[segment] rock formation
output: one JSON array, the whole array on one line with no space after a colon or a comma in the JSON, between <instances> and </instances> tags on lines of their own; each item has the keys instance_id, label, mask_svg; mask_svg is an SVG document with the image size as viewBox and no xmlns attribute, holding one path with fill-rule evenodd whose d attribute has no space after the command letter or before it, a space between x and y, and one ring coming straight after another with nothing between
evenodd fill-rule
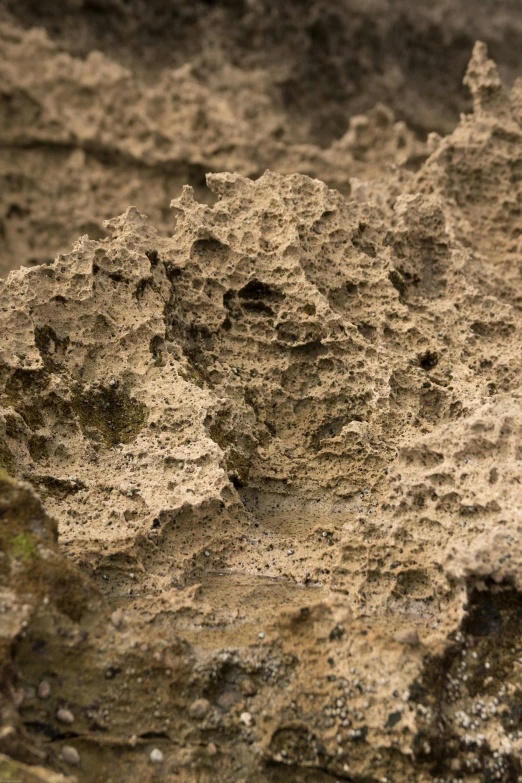
<instances>
[{"instance_id":1,"label":"rock formation","mask_svg":"<svg viewBox=\"0 0 522 783\"><path fill-rule=\"evenodd\" d=\"M356 181L346 198L316 178L268 171L252 180L244 172L208 174L209 198L201 200L188 184L173 202L170 237L133 206L104 225L111 238L83 236L51 264L12 271L0 289L0 503L0 603L2 636L0 770L5 777L52 781L336 781L518 781L522 775L521 492L520 158L522 154L520 85L507 92L484 46L477 43L466 76L475 107L447 138L430 137L430 155L418 171L396 170L378 182ZM65 149L80 127L87 148L95 148L106 129L123 158L127 135L116 130L154 90L141 94L126 71L96 63L106 109L74 129L76 113L53 115L53 93L45 95L45 112L27 126L33 140L60 121ZM91 59L76 66L41 36L30 35L64 78L97 90ZM139 155L156 167L179 141L151 142L157 128L145 127ZM347 151L361 144L361 128L384 117L392 138L397 126L381 107L366 121L351 122ZM110 116L112 89L129 90L128 115ZM340 142L319 154L323 167L344 144Z\"/></svg>"}]
</instances>

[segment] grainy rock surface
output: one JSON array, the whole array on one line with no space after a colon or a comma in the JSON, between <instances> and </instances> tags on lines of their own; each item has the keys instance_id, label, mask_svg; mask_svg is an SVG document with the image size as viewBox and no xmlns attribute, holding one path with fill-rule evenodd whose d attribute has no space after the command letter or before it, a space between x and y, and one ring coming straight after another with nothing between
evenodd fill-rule
<instances>
[{"instance_id":1,"label":"grainy rock surface","mask_svg":"<svg viewBox=\"0 0 522 783\"><path fill-rule=\"evenodd\" d=\"M347 166L353 177L345 195L302 173L267 172L251 180L254 142L234 117L215 134L233 134L235 173L209 173L207 198L188 184L158 227L134 206L104 224L105 236L83 236L51 264L14 270L0 287L0 753L1 775L31 781L142 781L292 783L447 781L516 783L522 777L522 578L520 230L521 87L505 88L484 44L476 44L465 78L475 105L449 136L428 138L429 157L415 172L406 165L379 172L381 156L397 162L399 132L413 151L419 142L381 105L351 124L344 139L329 146L281 147L281 170L292 170L292 154L332 172L362 144L365 167ZM191 70L149 86L103 54L76 59L40 32L22 32L9 20L2 32L11 51L2 66L40 108L27 126L28 154L55 138L80 165L79 183L97 173L88 156L108 142L126 164L133 155L160 175L180 153L184 112L174 132L144 123L134 137L124 128L149 100L173 100ZM21 65L28 51L38 51L44 79ZM209 122L209 149L216 167L225 167L228 152L214 149ZM93 111L79 85L99 92ZM197 103L199 87L185 87ZM207 111L215 91L201 101Z\"/></svg>"},{"instance_id":2,"label":"grainy rock surface","mask_svg":"<svg viewBox=\"0 0 522 783\"><path fill-rule=\"evenodd\" d=\"M306 173L350 195L360 179L381 179L390 165L404 162L414 171L426 157L425 137L429 132L449 133L471 101L461 81L475 40L486 40L509 85L520 72L519 53L522 42L522 20L515 0L439 0L435 3L413 3L409 0L286 0L280 4L261 0L152 0L110 0L103 4L89 0L0 0L0 275L15 267L51 262L58 252L68 252L78 236L107 237L102 221L134 203L163 235L171 235L174 226L166 204L188 183L194 187L199 200L210 198L204 179L208 171L233 171L256 178L267 168L283 173Z\"/></svg>"}]
</instances>

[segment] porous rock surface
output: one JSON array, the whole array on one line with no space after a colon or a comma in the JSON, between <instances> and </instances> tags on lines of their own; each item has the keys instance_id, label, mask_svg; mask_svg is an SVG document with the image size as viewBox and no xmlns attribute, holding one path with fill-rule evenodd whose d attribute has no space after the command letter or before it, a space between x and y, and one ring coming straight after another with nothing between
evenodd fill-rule
<instances>
[{"instance_id":1,"label":"porous rock surface","mask_svg":"<svg viewBox=\"0 0 522 783\"><path fill-rule=\"evenodd\" d=\"M0 456L8 476L1 476L3 665L0 765L35 765L34 779L112 780L241 781L451 781L515 783L522 774L521 498L520 217L520 89L506 92L484 46L477 43L466 77L475 106L448 138L430 138L432 154L417 173L398 172L390 183L359 184L351 199L302 174L266 173L255 181L235 172L208 175L214 204L198 202L190 185L174 202L173 236L165 237L134 206L105 225L111 239L79 238L72 252L49 265L12 271L0 292ZM71 713L66 726L56 718L60 708Z\"/></svg>"},{"instance_id":2,"label":"porous rock surface","mask_svg":"<svg viewBox=\"0 0 522 783\"><path fill-rule=\"evenodd\" d=\"M518 73L522 25L514 0L438 0L434 3L413 3L409 0L285 0L284 4L261 0L110 0L104 4L90 0L0 0L0 276L12 269L51 261L84 233L97 240L107 236L102 221L135 204L164 236L173 230L167 204L187 184L194 186L198 200L210 200L204 177L207 172L234 171L256 179L266 168L283 173L302 173L319 178L347 195L360 190L359 180L390 178L387 167L400 162L415 171L426 156L426 133L449 133L471 101L461 81L476 38L487 41L509 84Z\"/></svg>"},{"instance_id":3,"label":"porous rock surface","mask_svg":"<svg viewBox=\"0 0 522 783\"><path fill-rule=\"evenodd\" d=\"M325 149L305 140L297 144L284 110L275 106L267 73L224 66L219 81L203 82L192 63L164 69L152 85L133 70L96 50L83 59L66 52L40 28L26 31L7 23L0 24L0 75L3 86L0 98L1 256L0 272L5 275L11 268L51 261L60 250L68 250L79 234L88 233L93 239L106 237L103 220L133 202L147 209L148 216L163 234L171 233L172 221L167 206L170 198L190 182L203 200L211 195L205 187L205 171L233 170L248 176L258 176L268 167L290 173L301 171L323 179L349 193L349 177L375 175L384 165L425 158L425 145L401 122L397 122L392 110L379 103L365 115L353 115L344 134Z\"/></svg>"}]
</instances>

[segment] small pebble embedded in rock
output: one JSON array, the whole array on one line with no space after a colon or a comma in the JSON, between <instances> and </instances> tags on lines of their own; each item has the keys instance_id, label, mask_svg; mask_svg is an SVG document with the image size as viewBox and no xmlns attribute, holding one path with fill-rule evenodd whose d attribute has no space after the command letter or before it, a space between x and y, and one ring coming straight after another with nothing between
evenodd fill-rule
<instances>
[{"instance_id":1,"label":"small pebble embedded in rock","mask_svg":"<svg viewBox=\"0 0 522 783\"><path fill-rule=\"evenodd\" d=\"M62 707L57 710L56 717L58 721L64 724L70 725L74 723L75 717L73 713L67 708Z\"/></svg>"},{"instance_id":2,"label":"small pebble embedded in rock","mask_svg":"<svg viewBox=\"0 0 522 783\"><path fill-rule=\"evenodd\" d=\"M124 617L124 612L121 608L114 611L111 616L111 621L114 627L119 629L124 623L125 615Z\"/></svg>"},{"instance_id":3,"label":"small pebble embedded in rock","mask_svg":"<svg viewBox=\"0 0 522 783\"><path fill-rule=\"evenodd\" d=\"M49 698L51 694L52 690L50 685L48 681L44 680L39 683L37 694L40 699L44 700Z\"/></svg>"},{"instance_id":4,"label":"small pebble embedded in rock","mask_svg":"<svg viewBox=\"0 0 522 783\"><path fill-rule=\"evenodd\" d=\"M393 640L401 644L413 646L418 646L420 642L419 636L417 630L413 628L405 628L398 631L394 634Z\"/></svg>"},{"instance_id":5,"label":"small pebble embedded in rock","mask_svg":"<svg viewBox=\"0 0 522 783\"><path fill-rule=\"evenodd\" d=\"M242 693L246 696L250 697L255 696L257 692L257 688L253 681L247 678L241 681L240 686Z\"/></svg>"},{"instance_id":6,"label":"small pebble embedded in rock","mask_svg":"<svg viewBox=\"0 0 522 783\"><path fill-rule=\"evenodd\" d=\"M151 751L150 755L150 759L151 763L159 764L163 763L164 759L164 755L160 749L156 748Z\"/></svg>"},{"instance_id":7,"label":"small pebble embedded in rock","mask_svg":"<svg viewBox=\"0 0 522 783\"><path fill-rule=\"evenodd\" d=\"M62 751L61 754L64 762L72 766L78 766L80 763L80 756L76 748L67 745L62 747Z\"/></svg>"},{"instance_id":8,"label":"small pebble embedded in rock","mask_svg":"<svg viewBox=\"0 0 522 783\"><path fill-rule=\"evenodd\" d=\"M203 720L208 713L210 709L210 702L206 699L202 698L196 700L189 706L188 710L189 714L193 719L198 720Z\"/></svg>"},{"instance_id":9,"label":"small pebble embedded in rock","mask_svg":"<svg viewBox=\"0 0 522 783\"><path fill-rule=\"evenodd\" d=\"M217 702L218 706L223 710L227 711L235 704L239 701L240 697L236 691L228 690L223 693L218 697Z\"/></svg>"}]
</instances>

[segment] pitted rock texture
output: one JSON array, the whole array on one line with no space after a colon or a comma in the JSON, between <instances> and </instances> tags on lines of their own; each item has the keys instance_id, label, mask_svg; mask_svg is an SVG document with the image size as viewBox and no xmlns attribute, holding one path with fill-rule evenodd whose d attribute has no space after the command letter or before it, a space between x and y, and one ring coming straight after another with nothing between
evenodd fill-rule
<instances>
[{"instance_id":1,"label":"pitted rock texture","mask_svg":"<svg viewBox=\"0 0 522 783\"><path fill-rule=\"evenodd\" d=\"M67 253L78 236L107 237L102 221L134 203L163 235L170 235L174 227L166 205L188 183L194 187L199 200L208 198L204 177L210 171L233 171L255 179L267 168L283 173L299 172L318 178L347 195L361 191L361 180L381 179L391 165L407 163L408 170L417 170L427 155L425 136L430 132L449 133L471 101L461 82L475 39L487 40L509 84L518 73L522 25L512 1L441 0L427 5L404 0L290 0L278 5L264 0L153 0L111 0L103 5L86 0L0 1L0 275L5 276L10 269L51 262L58 253Z\"/></svg>"},{"instance_id":2,"label":"pitted rock texture","mask_svg":"<svg viewBox=\"0 0 522 783\"><path fill-rule=\"evenodd\" d=\"M184 184L191 183L203 199L210 195L205 187L205 171L230 170L257 177L269 166L290 173L299 170L324 179L349 192L351 176L373 176L390 163L423 160L426 146L381 103L365 115L353 115L343 136L325 150L310 142L295 143L284 109L274 102L269 77L259 70L245 71L228 64L219 75L221 82L204 83L191 63L163 71L152 85L133 70L94 50L83 60L64 51L39 29L26 32L10 25L0 23L2 94L0 101L0 175L2 179L1 271L49 261L60 251L68 251L79 234L88 233L93 239L106 237L103 218L134 202L144 209L164 235L172 232L173 223L165 204Z\"/></svg>"},{"instance_id":3,"label":"pitted rock texture","mask_svg":"<svg viewBox=\"0 0 522 783\"><path fill-rule=\"evenodd\" d=\"M50 264L12 272L0 288L0 461L13 478L2 478L2 580L9 633L3 650L1 753L78 780L297 781L451 781L516 783L522 775L520 438L520 276L517 209L506 210L506 191L517 197L517 160L521 153L519 89L505 90L483 44L476 45L466 78L476 105L448 138L430 138L431 155L417 173L398 169L388 180L355 182L352 199L303 174L266 173L254 180L237 173L208 174L211 197L201 202L189 184L173 202L172 236L166 237L134 206L104 225L113 238L80 238L71 252ZM52 582L56 561L70 581ZM32 538L48 533L53 547ZM57 522L59 551L50 517Z\"/></svg>"}]
</instances>

